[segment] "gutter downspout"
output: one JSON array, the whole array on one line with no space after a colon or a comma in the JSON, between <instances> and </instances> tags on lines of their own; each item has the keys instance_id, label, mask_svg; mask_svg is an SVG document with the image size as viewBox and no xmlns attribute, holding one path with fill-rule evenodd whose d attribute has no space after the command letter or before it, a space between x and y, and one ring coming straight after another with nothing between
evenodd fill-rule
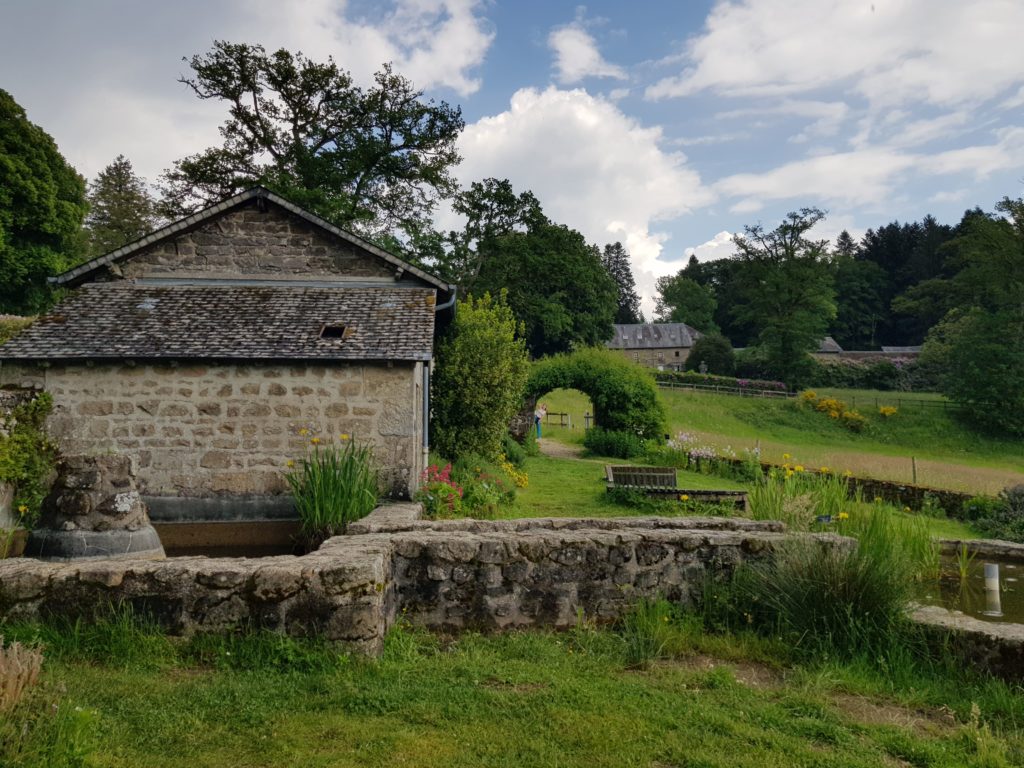
<instances>
[{"instance_id":1,"label":"gutter downspout","mask_svg":"<svg viewBox=\"0 0 1024 768\"><path fill-rule=\"evenodd\" d=\"M430 406L430 382L433 365L433 357L423 363L422 388L422 415L423 421L422 436L422 465L425 469L429 464L429 428ZM450 286L451 296L445 303L434 306L435 313L455 306L457 294L457 286Z\"/></svg>"}]
</instances>

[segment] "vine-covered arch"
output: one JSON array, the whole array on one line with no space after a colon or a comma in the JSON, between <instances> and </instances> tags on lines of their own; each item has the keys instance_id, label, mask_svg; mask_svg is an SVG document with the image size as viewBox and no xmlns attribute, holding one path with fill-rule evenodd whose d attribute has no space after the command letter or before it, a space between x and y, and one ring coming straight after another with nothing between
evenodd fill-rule
<instances>
[{"instance_id":1,"label":"vine-covered arch","mask_svg":"<svg viewBox=\"0 0 1024 768\"><path fill-rule=\"evenodd\" d=\"M543 359L535 363L528 380L525 395L530 409L538 397L554 389L563 388L577 389L589 397L593 406L594 424L605 429L627 431L645 438L657 437L663 432L664 412L657 396L657 389L653 376L643 368L612 351L594 348Z\"/></svg>"}]
</instances>

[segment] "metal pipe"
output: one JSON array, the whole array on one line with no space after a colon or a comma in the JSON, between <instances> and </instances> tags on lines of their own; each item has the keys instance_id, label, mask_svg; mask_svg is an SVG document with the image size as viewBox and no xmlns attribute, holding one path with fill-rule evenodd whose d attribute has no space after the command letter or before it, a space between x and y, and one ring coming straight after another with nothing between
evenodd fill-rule
<instances>
[{"instance_id":1,"label":"metal pipe","mask_svg":"<svg viewBox=\"0 0 1024 768\"><path fill-rule=\"evenodd\" d=\"M987 616L998 617L1002 616L999 571L999 565L996 563L984 563L984 575L986 604L986 608L983 614Z\"/></svg>"}]
</instances>

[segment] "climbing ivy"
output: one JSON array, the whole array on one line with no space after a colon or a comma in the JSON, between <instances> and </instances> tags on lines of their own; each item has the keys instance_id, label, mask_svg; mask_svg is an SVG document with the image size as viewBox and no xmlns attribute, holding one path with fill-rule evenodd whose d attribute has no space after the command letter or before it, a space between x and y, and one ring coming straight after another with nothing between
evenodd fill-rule
<instances>
[{"instance_id":1,"label":"climbing ivy","mask_svg":"<svg viewBox=\"0 0 1024 768\"><path fill-rule=\"evenodd\" d=\"M44 429L46 419L52 408L52 397L47 393L40 393L29 400L16 406L7 416L0 416L0 482L14 486L13 510L22 510L22 525L27 528L31 527L38 517L56 461L56 447L48 438Z\"/></svg>"}]
</instances>

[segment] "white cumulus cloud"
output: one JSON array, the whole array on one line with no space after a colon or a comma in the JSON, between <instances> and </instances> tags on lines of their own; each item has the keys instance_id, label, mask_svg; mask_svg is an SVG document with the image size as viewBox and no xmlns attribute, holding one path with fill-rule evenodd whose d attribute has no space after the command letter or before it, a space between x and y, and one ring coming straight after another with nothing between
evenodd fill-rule
<instances>
[{"instance_id":1,"label":"white cumulus cloud","mask_svg":"<svg viewBox=\"0 0 1024 768\"><path fill-rule=\"evenodd\" d=\"M487 177L508 178L517 191L531 190L537 195L549 217L581 231L590 241L601 244L620 240L631 254L634 273L648 313L653 306L653 280L664 271L664 262L658 260L668 235L657 230L657 223L689 212L712 201L713 196L682 153L663 150L661 128L643 126L612 103L580 89L564 90L551 87L542 91L529 88L518 90L513 96L508 110L468 125L459 143L465 161L456 171L463 185Z\"/></svg>"},{"instance_id":2,"label":"white cumulus cloud","mask_svg":"<svg viewBox=\"0 0 1024 768\"><path fill-rule=\"evenodd\" d=\"M623 68L606 61L601 54L594 38L584 28L579 21L568 25L555 28L549 35L548 42L555 55L556 79L564 85L575 84L588 77L604 77L625 80L627 76Z\"/></svg>"}]
</instances>

